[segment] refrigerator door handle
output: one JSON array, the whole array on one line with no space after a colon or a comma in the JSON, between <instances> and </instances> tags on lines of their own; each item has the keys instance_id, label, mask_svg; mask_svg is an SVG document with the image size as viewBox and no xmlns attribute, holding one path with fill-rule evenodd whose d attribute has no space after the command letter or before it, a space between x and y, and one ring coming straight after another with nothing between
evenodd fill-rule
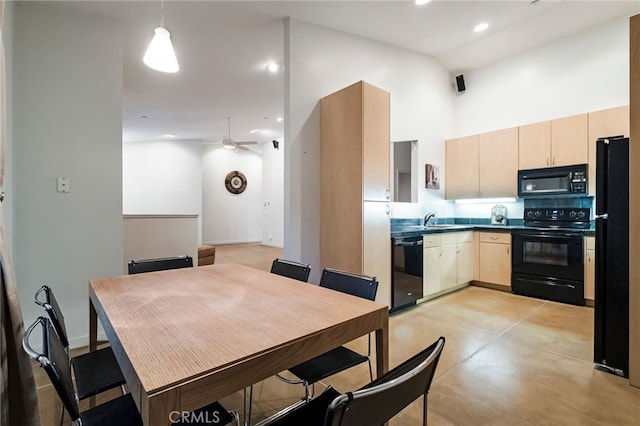
<instances>
[{"instance_id":1,"label":"refrigerator door handle","mask_svg":"<svg viewBox=\"0 0 640 426\"><path fill-rule=\"evenodd\" d=\"M595 214L594 219L601 219L605 220L608 219L608 215L609 214L605 213L600 215L596 215Z\"/></svg>"}]
</instances>

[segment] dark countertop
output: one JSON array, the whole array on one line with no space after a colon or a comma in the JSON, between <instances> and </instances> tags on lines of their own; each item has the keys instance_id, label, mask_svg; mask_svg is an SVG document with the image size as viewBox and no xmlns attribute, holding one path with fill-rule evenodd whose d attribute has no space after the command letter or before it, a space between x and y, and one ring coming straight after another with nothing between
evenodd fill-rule
<instances>
[{"instance_id":1,"label":"dark countertop","mask_svg":"<svg viewBox=\"0 0 640 426\"><path fill-rule=\"evenodd\" d=\"M431 226L426 228L416 225L405 225L391 228L391 238L402 237L407 237L418 236L428 234L451 232L473 231L508 232L515 230L540 230L566 232L572 232L579 233L585 236L591 236L595 235L595 229L565 229L543 228L520 225L506 225L472 224L447 224L443 226Z\"/></svg>"}]
</instances>

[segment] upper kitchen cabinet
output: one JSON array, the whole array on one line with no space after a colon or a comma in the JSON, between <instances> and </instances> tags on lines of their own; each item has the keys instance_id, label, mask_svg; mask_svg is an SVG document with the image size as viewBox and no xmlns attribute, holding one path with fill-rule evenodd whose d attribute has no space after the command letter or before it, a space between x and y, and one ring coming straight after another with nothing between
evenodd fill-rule
<instances>
[{"instance_id":1,"label":"upper kitchen cabinet","mask_svg":"<svg viewBox=\"0 0 640 426\"><path fill-rule=\"evenodd\" d=\"M551 121L551 166L562 166L587 163L588 159L588 145L587 141L588 125L588 114L580 114L576 115L557 119Z\"/></svg>"},{"instance_id":2,"label":"upper kitchen cabinet","mask_svg":"<svg viewBox=\"0 0 640 426\"><path fill-rule=\"evenodd\" d=\"M587 132L588 114L581 114L528 125L519 126L519 147L518 166L520 170L551 167L588 163Z\"/></svg>"},{"instance_id":3,"label":"upper kitchen cabinet","mask_svg":"<svg viewBox=\"0 0 640 426\"><path fill-rule=\"evenodd\" d=\"M320 255L321 268L328 267L378 277L379 285L376 301L390 305L391 258L389 204L390 162L390 96L388 92L361 81L325 97L320 100Z\"/></svg>"},{"instance_id":4,"label":"upper kitchen cabinet","mask_svg":"<svg viewBox=\"0 0 640 426\"><path fill-rule=\"evenodd\" d=\"M517 197L518 146L518 127L512 128L485 133L479 135L479 189L480 197Z\"/></svg>"},{"instance_id":5,"label":"upper kitchen cabinet","mask_svg":"<svg viewBox=\"0 0 640 426\"><path fill-rule=\"evenodd\" d=\"M551 160L551 121L545 121L537 123L525 125L519 127L519 143L518 168L524 170L545 167L549 167Z\"/></svg>"},{"instance_id":6,"label":"upper kitchen cabinet","mask_svg":"<svg viewBox=\"0 0 640 426\"><path fill-rule=\"evenodd\" d=\"M604 137L621 135L630 136L630 114L629 105L619 107L592 112L588 114L588 161L589 167L588 172L589 194L595 196L596 139Z\"/></svg>"},{"instance_id":7,"label":"upper kitchen cabinet","mask_svg":"<svg viewBox=\"0 0 640 426\"><path fill-rule=\"evenodd\" d=\"M446 158L445 161L445 183L446 187L445 192L447 199L478 198L480 193L479 178L480 174L479 155L479 135L474 135L448 140L445 143Z\"/></svg>"}]
</instances>

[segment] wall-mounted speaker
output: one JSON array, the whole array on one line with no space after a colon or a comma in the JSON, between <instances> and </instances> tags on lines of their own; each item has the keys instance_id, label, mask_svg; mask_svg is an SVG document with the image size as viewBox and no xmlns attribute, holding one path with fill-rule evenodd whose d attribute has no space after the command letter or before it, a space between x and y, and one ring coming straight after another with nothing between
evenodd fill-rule
<instances>
[{"instance_id":1,"label":"wall-mounted speaker","mask_svg":"<svg viewBox=\"0 0 640 426\"><path fill-rule=\"evenodd\" d=\"M277 150L279 149L279 141L275 140L272 140L273 148Z\"/></svg>"},{"instance_id":2,"label":"wall-mounted speaker","mask_svg":"<svg viewBox=\"0 0 640 426\"><path fill-rule=\"evenodd\" d=\"M464 92L466 89L464 80L464 76L462 74L457 76L456 77L456 81L457 89L458 93Z\"/></svg>"}]
</instances>

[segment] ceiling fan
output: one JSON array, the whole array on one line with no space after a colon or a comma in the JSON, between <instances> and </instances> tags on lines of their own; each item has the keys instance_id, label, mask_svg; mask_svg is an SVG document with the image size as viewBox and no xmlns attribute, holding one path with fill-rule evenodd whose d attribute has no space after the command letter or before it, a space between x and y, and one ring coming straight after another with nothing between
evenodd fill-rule
<instances>
[{"instance_id":1,"label":"ceiling fan","mask_svg":"<svg viewBox=\"0 0 640 426\"><path fill-rule=\"evenodd\" d=\"M224 148L231 150L238 148L248 150L244 145L255 145L258 143L255 141L236 141L232 139L230 135L231 117L226 117L228 121L228 132L227 137L223 138L221 143Z\"/></svg>"}]
</instances>

